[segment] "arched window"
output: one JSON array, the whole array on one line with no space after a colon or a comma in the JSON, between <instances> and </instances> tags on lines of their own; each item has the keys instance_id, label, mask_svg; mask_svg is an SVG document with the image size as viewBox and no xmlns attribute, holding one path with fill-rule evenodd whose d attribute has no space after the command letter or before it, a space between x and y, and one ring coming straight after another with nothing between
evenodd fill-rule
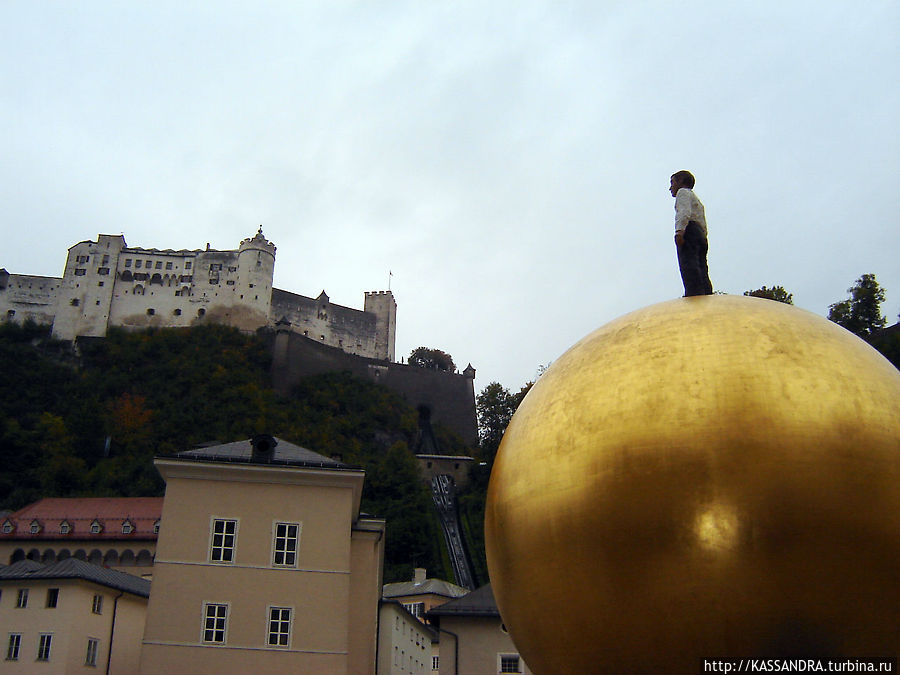
<instances>
[{"instance_id":1,"label":"arched window","mask_svg":"<svg viewBox=\"0 0 900 675\"><path fill-rule=\"evenodd\" d=\"M124 271L120 273L120 279L123 281L132 281L133 279L133 275L131 271L129 270L124 270Z\"/></svg>"},{"instance_id":2,"label":"arched window","mask_svg":"<svg viewBox=\"0 0 900 675\"><path fill-rule=\"evenodd\" d=\"M140 284L136 284L133 290L133 294L136 295L144 295L144 286Z\"/></svg>"},{"instance_id":3,"label":"arched window","mask_svg":"<svg viewBox=\"0 0 900 675\"><path fill-rule=\"evenodd\" d=\"M161 285L163 284L162 275L158 273L154 273L151 278L150 280L150 284L152 285L154 284Z\"/></svg>"}]
</instances>

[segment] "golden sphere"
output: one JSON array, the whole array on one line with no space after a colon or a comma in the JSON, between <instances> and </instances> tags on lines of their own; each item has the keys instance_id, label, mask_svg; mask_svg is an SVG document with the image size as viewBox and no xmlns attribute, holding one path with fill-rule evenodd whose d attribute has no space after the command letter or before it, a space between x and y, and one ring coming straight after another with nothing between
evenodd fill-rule
<instances>
[{"instance_id":1,"label":"golden sphere","mask_svg":"<svg viewBox=\"0 0 900 675\"><path fill-rule=\"evenodd\" d=\"M900 372L870 346L830 321L794 307L764 299L722 295L678 299L633 312L602 327L573 346L542 375L514 415L497 454L488 491L485 528L490 577L503 620L526 663L535 674L597 672L702 672L702 658L896 657L900 638Z\"/></svg>"}]
</instances>

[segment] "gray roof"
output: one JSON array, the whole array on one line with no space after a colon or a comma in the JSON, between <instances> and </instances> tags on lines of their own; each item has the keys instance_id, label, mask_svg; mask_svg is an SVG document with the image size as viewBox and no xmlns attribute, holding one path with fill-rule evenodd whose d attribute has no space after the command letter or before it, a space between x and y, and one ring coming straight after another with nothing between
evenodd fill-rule
<instances>
[{"instance_id":1,"label":"gray roof","mask_svg":"<svg viewBox=\"0 0 900 675\"><path fill-rule=\"evenodd\" d=\"M20 561L0 570L0 580L10 579L17 580L43 579L47 580L60 579L80 579L147 598L150 593L150 581L130 574L106 568L74 558L69 558L49 565L45 565L28 559Z\"/></svg>"},{"instance_id":2,"label":"gray roof","mask_svg":"<svg viewBox=\"0 0 900 675\"><path fill-rule=\"evenodd\" d=\"M310 450L275 437L271 437L276 441L273 453L269 457L254 456L251 439L216 445L204 446L177 453L173 458L177 459L258 464L270 464L341 470L359 470L359 467L346 464L329 458Z\"/></svg>"},{"instance_id":3,"label":"gray roof","mask_svg":"<svg viewBox=\"0 0 900 675\"><path fill-rule=\"evenodd\" d=\"M499 617L500 614L495 601L490 584L486 584L462 597L455 599L431 609L427 614L430 616L435 615L461 615L491 617Z\"/></svg>"},{"instance_id":4,"label":"gray roof","mask_svg":"<svg viewBox=\"0 0 900 675\"><path fill-rule=\"evenodd\" d=\"M385 584L383 587L382 597L386 599L408 596L430 594L438 595L451 598L456 598L467 594L469 590L446 581L438 579L427 579L421 583L417 584L413 581L400 582Z\"/></svg>"}]
</instances>

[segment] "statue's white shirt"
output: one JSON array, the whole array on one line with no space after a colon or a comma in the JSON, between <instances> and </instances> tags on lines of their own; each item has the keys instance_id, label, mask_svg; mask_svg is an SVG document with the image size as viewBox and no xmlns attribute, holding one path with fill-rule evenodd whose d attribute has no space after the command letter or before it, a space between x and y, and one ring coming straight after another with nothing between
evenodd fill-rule
<instances>
[{"instance_id":1,"label":"statue's white shirt","mask_svg":"<svg viewBox=\"0 0 900 675\"><path fill-rule=\"evenodd\" d=\"M689 221L694 221L699 224L705 237L707 234L707 226L704 207L691 189L683 187L678 190L675 200L675 232L683 232L687 226Z\"/></svg>"}]
</instances>

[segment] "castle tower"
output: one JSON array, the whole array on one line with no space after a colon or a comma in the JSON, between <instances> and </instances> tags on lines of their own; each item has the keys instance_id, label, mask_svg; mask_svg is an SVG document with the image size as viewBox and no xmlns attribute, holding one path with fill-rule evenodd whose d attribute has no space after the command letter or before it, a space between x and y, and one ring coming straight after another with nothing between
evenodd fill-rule
<instances>
[{"instance_id":1,"label":"castle tower","mask_svg":"<svg viewBox=\"0 0 900 675\"><path fill-rule=\"evenodd\" d=\"M397 305L391 291L365 292L364 312L375 314L376 318L375 347L376 357L393 362L395 358L396 316Z\"/></svg>"},{"instance_id":2,"label":"castle tower","mask_svg":"<svg viewBox=\"0 0 900 675\"><path fill-rule=\"evenodd\" d=\"M70 247L58 299L58 306L53 325L53 336L60 339L71 340L79 336L105 336L108 326L119 255L126 243L122 235L101 235L96 242L84 241Z\"/></svg>"},{"instance_id":3,"label":"castle tower","mask_svg":"<svg viewBox=\"0 0 900 675\"><path fill-rule=\"evenodd\" d=\"M243 329L252 330L267 324L271 305L276 246L266 239L260 226L256 236L241 241L238 252L238 274L235 285L231 324Z\"/></svg>"}]
</instances>

